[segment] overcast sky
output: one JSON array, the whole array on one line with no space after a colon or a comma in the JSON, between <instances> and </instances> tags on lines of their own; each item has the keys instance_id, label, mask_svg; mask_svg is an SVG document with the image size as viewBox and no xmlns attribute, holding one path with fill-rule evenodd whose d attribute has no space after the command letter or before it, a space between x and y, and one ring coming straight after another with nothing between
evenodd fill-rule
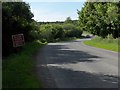
<instances>
[{"instance_id":1,"label":"overcast sky","mask_svg":"<svg viewBox=\"0 0 120 90\"><path fill-rule=\"evenodd\" d=\"M70 18L74 20L78 19L77 9L80 10L81 10L82 6L83 8L84 2L27 2L30 4L31 10L32 11L34 15L34 19L37 21L43 21L45 22L50 21L48 22L57 21L63 21L68 17L72 17Z\"/></svg>"}]
</instances>

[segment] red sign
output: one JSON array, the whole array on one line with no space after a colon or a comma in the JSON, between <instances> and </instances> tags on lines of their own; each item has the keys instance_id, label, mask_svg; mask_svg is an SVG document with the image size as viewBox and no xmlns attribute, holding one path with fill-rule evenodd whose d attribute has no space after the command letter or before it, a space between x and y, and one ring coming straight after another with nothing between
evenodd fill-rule
<instances>
[{"instance_id":1,"label":"red sign","mask_svg":"<svg viewBox=\"0 0 120 90\"><path fill-rule=\"evenodd\" d=\"M12 35L13 47L17 47L22 46L25 44L24 35L22 34L15 34L17 35Z\"/></svg>"}]
</instances>

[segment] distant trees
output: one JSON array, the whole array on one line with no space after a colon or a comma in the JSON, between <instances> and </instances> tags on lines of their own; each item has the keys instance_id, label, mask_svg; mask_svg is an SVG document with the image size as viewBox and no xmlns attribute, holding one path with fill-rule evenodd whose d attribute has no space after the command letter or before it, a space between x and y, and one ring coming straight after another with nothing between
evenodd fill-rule
<instances>
[{"instance_id":1,"label":"distant trees","mask_svg":"<svg viewBox=\"0 0 120 90\"><path fill-rule=\"evenodd\" d=\"M65 33L65 37L77 37L77 38L81 37L82 33L82 32L77 26L72 23L71 24L69 23L66 24L66 22L63 26L64 31Z\"/></svg>"},{"instance_id":2,"label":"distant trees","mask_svg":"<svg viewBox=\"0 0 120 90\"><path fill-rule=\"evenodd\" d=\"M32 20L33 15L30 10L30 6L24 2L8 2L10 3L5 2L3 3L2 4L2 40L3 52L3 56L4 56L8 55L14 51L14 49L12 45L12 35L22 33L24 34L25 40L26 42L32 40L32 38L30 34L31 31L35 29L34 27L36 26L32 24L34 20Z\"/></svg>"},{"instance_id":3,"label":"distant trees","mask_svg":"<svg viewBox=\"0 0 120 90\"><path fill-rule=\"evenodd\" d=\"M71 17L67 17L65 21L65 23L72 23Z\"/></svg>"},{"instance_id":4,"label":"distant trees","mask_svg":"<svg viewBox=\"0 0 120 90\"><path fill-rule=\"evenodd\" d=\"M77 37L77 38L81 37L82 33L82 31L78 28L77 23L77 22L75 19L74 21L70 19L72 18L68 17L64 23L57 23L59 22L46 24L45 23L40 25L40 28L38 32L41 34L39 34L41 41L45 41L52 42L62 40L65 38Z\"/></svg>"},{"instance_id":5,"label":"distant trees","mask_svg":"<svg viewBox=\"0 0 120 90\"><path fill-rule=\"evenodd\" d=\"M39 22L38 21L39 25L46 24L63 24L65 22L63 21L57 21L53 22Z\"/></svg>"},{"instance_id":6,"label":"distant trees","mask_svg":"<svg viewBox=\"0 0 120 90\"><path fill-rule=\"evenodd\" d=\"M82 33L82 32L78 26L78 21L76 20L71 20L71 18L69 17L67 17L63 25L63 28L65 32L65 37L77 37L77 38L81 37Z\"/></svg>"},{"instance_id":7,"label":"distant trees","mask_svg":"<svg viewBox=\"0 0 120 90\"><path fill-rule=\"evenodd\" d=\"M62 27L62 25L55 25L54 23L52 30L52 38L55 39L60 39L64 38L64 31Z\"/></svg>"},{"instance_id":8,"label":"distant trees","mask_svg":"<svg viewBox=\"0 0 120 90\"><path fill-rule=\"evenodd\" d=\"M33 20L32 17L34 16L31 12L29 4L28 4L24 2L3 2L2 5L2 48L3 48L2 52L3 56L6 56L12 53L17 51L18 52L19 47L17 48L13 48L12 35L17 34L24 34L25 40L25 42L27 42L31 41L35 39L40 39L42 41L52 42L62 40L65 38L74 37L81 37L82 33L82 32L78 26L77 20L71 20L71 18L70 17L66 18L65 22L47 22L47 24L43 22L41 23L39 23ZM16 0L12 0L14 1Z\"/></svg>"},{"instance_id":9,"label":"distant trees","mask_svg":"<svg viewBox=\"0 0 120 90\"><path fill-rule=\"evenodd\" d=\"M51 24L44 24L46 25L41 25L40 28L40 37L41 35L40 39L43 40L43 39L49 42L52 42L56 40L56 39L60 39L59 40L63 38L64 37L64 33L63 29L61 25Z\"/></svg>"},{"instance_id":10,"label":"distant trees","mask_svg":"<svg viewBox=\"0 0 120 90\"><path fill-rule=\"evenodd\" d=\"M120 21L120 9L119 11L120 6L120 2L113 2L115 3L111 2L86 2L84 6L81 11L78 11L79 19L79 26L81 29L82 30L88 31L93 34L96 35L100 36L104 38L108 36L109 34L113 34L111 35L115 38L118 38L120 35L120 31L119 33L120 27L119 25Z\"/></svg>"}]
</instances>

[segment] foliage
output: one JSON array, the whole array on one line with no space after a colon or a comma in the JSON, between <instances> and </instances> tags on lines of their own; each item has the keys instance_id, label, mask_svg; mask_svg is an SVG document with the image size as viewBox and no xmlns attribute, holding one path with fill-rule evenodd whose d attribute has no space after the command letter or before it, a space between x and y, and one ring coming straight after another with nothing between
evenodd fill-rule
<instances>
[{"instance_id":1,"label":"foliage","mask_svg":"<svg viewBox=\"0 0 120 90\"><path fill-rule=\"evenodd\" d=\"M113 34L111 35L115 38L118 38L120 35L120 31L119 33L120 27L119 28L120 19L119 21L120 17L119 9L120 7L120 2L86 2L84 6L81 11L78 11L79 19L79 28L80 26L81 30L86 31L88 31L93 34L96 35L100 36L104 38L108 36L108 34Z\"/></svg>"},{"instance_id":2,"label":"foliage","mask_svg":"<svg viewBox=\"0 0 120 90\"><path fill-rule=\"evenodd\" d=\"M31 37L34 41L35 38L36 40L40 39L41 36L40 35L41 31L40 33L39 27L40 28L39 24L35 21L34 20L31 24L31 31L29 33Z\"/></svg>"},{"instance_id":3,"label":"foliage","mask_svg":"<svg viewBox=\"0 0 120 90\"><path fill-rule=\"evenodd\" d=\"M69 38L73 37L77 37L77 38L81 37L82 33L81 29L80 31L79 29L75 24L74 26L75 22L74 23L74 24L70 22L71 23L66 23L66 22L63 24L57 24L59 23L55 24L44 24L40 25L40 31L39 29L40 35L38 35L42 37L39 37L43 40L41 41L46 41L51 42L64 40L64 38L68 38L71 37Z\"/></svg>"},{"instance_id":4,"label":"foliage","mask_svg":"<svg viewBox=\"0 0 120 90\"><path fill-rule=\"evenodd\" d=\"M67 23L68 24L64 23L63 25L63 29L66 30L74 30L76 28L73 24Z\"/></svg>"},{"instance_id":5,"label":"foliage","mask_svg":"<svg viewBox=\"0 0 120 90\"><path fill-rule=\"evenodd\" d=\"M63 27L65 33L65 37L77 37L77 38L81 37L82 33L81 29L80 31L79 28L72 24L64 24Z\"/></svg>"},{"instance_id":6,"label":"foliage","mask_svg":"<svg viewBox=\"0 0 120 90\"><path fill-rule=\"evenodd\" d=\"M71 17L67 17L65 21L65 23L72 23Z\"/></svg>"},{"instance_id":7,"label":"foliage","mask_svg":"<svg viewBox=\"0 0 120 90\"><path fill-rule=\"evenodd\" d=\"M63 29L61 25L56 25L54 24L52 28L52 33L53 39L58 39L56 38L62 39L64 37L64 33Z\"/></svg>"},{"instance_id":8,"label":"foliage","mask_svg":"<svg viewBox=\"0 0 120 90\"><path fill-rule=\"evenodd\" d=\"M27 43L24 47L24 50L22 52L15 54L10 55L10 56L3 60L3 69L2 67L3 71L3 88L40 88L41 86L40 82L37 79L35 75L32 70L33 70L34 64L33 60L32 59L33 54L43 45L45 45L39 41L35 41L31 43Z\"/></svg>"},{"instance_id":9,"label":"foliage","mask_svg":"<svg viewBox=\"0 0 120 90\"><path fill-rule=\"evenodd\" d=\"M78 24L77 20L71 20L70 16L69 18L68 16L65 22L64 21L63 28L65 33L65 37L75 37L77 38L81 37L82 33L82 32L78 26L77 22Z\"/></svg>"},{"instance_id":10,"label":"foliage","mask_svg":"<svg viewBox=\"0 0 120 90\"><path fill-rule=\"evenodd\" d=\"M41 25L40 28L41 35L40 33L41 39L45 39L49 42L51 42L57 39L62 39L64 36L64 32L61 25L55 24L44 24L46 25Z\"/></svg>"},{"instance_id":11,"label":"foliage","mask_svg":"<svg viewBox=\"0 0 120 90\"><path fill-rule=\"evenodd\" d=\"M47 25L42 25L40 26L41 36L42 38L47 40L48 41L51 39L52 35L52 27L53 26L49 25L45 24Z\"/></svg>"},{"instance_id":12,"label":"foliage","mask_svg":"<svg viewBox=\"0 0 120 90\"><path fill-rule=\"evenodd\" d=\"M3 56L6 56L13 52L14 52L14 48L12 46L12 35L17 34L23 33L25 38L26 43L27 42L32 40L33 39L29 33L33 30L35 29L35 27L32 23L33 21L32 19L33 15L30 10L30 6L24 2L6 2L2 3L2 24L3 22L2 31L2 38L3 36L2 40L3 52Z\"/></svg>"}]
</instances>

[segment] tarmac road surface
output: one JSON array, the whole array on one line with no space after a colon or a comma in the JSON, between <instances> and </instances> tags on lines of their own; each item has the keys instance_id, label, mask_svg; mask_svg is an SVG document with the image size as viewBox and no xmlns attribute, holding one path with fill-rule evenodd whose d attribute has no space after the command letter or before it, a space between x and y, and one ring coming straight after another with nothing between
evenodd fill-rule
<instances>
[{"instance_id":1,"label":"tarmac road surface","mask_svg":"<svg viewBox=\"0 0 120 90\"><path fill-rule=\"evenodd\" d=\"M36 74L43 84L44 88L118 88L118 53L111 51L97 48L85 45L83 43L84 40L89 40L87 39L78 39L80 40L75 40L71 41L54 43L50 43L39 50L39 51L36 56Z\"/></svg>"}]
</instances>

